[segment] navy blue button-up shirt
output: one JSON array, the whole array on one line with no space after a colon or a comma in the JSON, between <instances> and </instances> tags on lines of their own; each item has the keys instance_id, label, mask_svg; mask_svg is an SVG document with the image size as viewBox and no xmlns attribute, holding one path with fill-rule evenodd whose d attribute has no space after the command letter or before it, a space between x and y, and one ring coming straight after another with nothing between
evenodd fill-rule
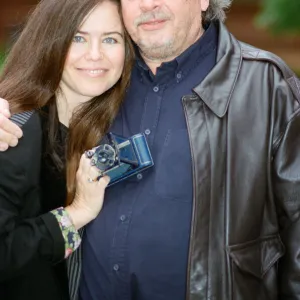
<instances>
[{"instance_id":1,"label":"navy blue button-up shirt","mask_svg":"<svg viewBox=\"0 0 300 300\"><path fill-rule=\"evenodd\" d=\"M185 298L193 194L192 163L185 114L181 99L185 95L193 94L192 89L200 83L215 65L217 48L217 29L212 23L202 37L181 55L171 62L163 63L154 76L141 58L137 59L132 75L132 83L122 108L111 130L118 135L129 136L141 132L145 132L154 161L155 166L136 176L107 189L103 209L97 218L86 227L83 243L83 267L80 288L80 296L82 300L181 300Z\"/></svg>"}]
</instances>

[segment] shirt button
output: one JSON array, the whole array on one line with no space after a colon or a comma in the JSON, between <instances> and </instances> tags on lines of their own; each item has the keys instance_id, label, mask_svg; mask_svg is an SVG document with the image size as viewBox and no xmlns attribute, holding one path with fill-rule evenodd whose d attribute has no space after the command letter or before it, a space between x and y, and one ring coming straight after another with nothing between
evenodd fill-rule
<instances>
[{"instance_id":1,"label":"shirt button","mask_svg":"<svg viewBox=\"0 0 300 300\"><path fill-rule=\"evenodd\" d=\"M143 178L143 175L139 173L138 175L137 173L137 179L140 180Z\"/></svg>"},{"instance_id":2,"label":"shirt button","mask_svg":"<svg viewBox=\"0 0 300 300\"><path fill-rule=\"evenodd\" d=\"M145 132L146 135L150 135L151 131L148 129L146 129Z\"/></svg>"},{"instance_id":3,"label":"shirt button","mask_svg":"<svg viewBox=\"0 0 300 300\"><path fill-rule=\"evenodd\" d=\"M119 269L119 265L117 264L116 263L113 267L114 271L118 271Z\"/></svg>"},{"instance_id":4,"label":"shirt button","mask_svg":"<svg viewBox=\"0 0 300 300\"><path fill-rule=\"evenodd\" d=\"M126 216L125 215L121 215L120 218L120 219L123 223L126 219Z\"/></svg>"},{"instance_id":5,"label":"shirt button","mask_svg":"<svg viewBox=\"0 0 300 300\"><path fill-rule=\"evenodd\" d=\"M182 75L180 71L179 73L177 73L176 77L178 78L176 79L181 79Z\"/></svg>"},{"instance_id":6,"label":"shirt button","mask_svg":"<svg viewBox=\"0 0 300 300\"><path fill-rule=\"evenodd\" d=\"M156 85L153 89L154 92L158 92L159 91L159 87L157 86Z\"/></svg>"}]
</instances>

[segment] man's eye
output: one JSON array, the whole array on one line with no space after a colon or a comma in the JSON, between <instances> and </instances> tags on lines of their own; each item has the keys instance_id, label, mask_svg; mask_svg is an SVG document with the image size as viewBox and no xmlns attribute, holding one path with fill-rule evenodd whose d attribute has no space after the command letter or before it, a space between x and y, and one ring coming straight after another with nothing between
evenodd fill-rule
<instances>
[{"instance_id":1,"label":"man's eye","mask_svg":"<svg viewBox=\"0 0 300 300\"><path fill-rule=\"evenodd\" d=\"M105 43L112 44L116 44L118 42L115 38L107 37L109 38L105 38L103 42Z\"/></svg>"},{"instance_id":2,"label":"man's eye","mask_svg":"<svg viewBox=\"0 0 300 300\"><path fill-rule=\"evenodd\" d=\"M81 36L75 36L74 35L73 42L78 43L84 43L85 41L85 39Z\"/></svg>"}]
</instances>

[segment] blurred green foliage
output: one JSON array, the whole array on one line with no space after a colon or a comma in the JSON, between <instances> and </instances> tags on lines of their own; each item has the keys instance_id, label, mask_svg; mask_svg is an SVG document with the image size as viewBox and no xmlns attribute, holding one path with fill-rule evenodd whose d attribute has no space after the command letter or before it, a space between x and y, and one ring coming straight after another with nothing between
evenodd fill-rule
<instances>
[{"instance_id":1,"label":"blurred green foliage","mask_svg":"<svg viewBox=\"0 0 300 300\"><path fill-rule=\"evenodd\" d=\"M268 28L271 32L275 33L290 33L295 34L300 33L300 0L262 0L262 10L257 19L258 25Z\"/></svg>"},{"instance_id":2,"label":"blurred green foliage","mask_svg":"<svg viewBox=\"0 0 300 300\"><path fill-rule=\"evenodd\" d=\"M5 59L5 50L4 52L3 48L0 47L0 70L1 70L3 63Z\"/></svg>"}]
</instances>

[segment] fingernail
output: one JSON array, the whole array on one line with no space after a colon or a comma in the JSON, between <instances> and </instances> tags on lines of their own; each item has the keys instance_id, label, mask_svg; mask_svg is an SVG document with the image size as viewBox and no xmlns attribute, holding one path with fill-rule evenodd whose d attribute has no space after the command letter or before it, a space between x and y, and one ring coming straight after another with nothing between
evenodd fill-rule
<instances>
[{"instance_id":1,"label":"fingernail","mask_svg":"<svg viewBox=\"0 0 300 300\"><path fill-rule=\"evenodd\" d=\"M17 138L21 138L23 135L22 131L18 130L17 131L16 130L14 134Z\"/></svg>"},{"instance_id":2,"label":"fingernail","mask_svg":"<svg viewBox=\"0 0 300 300\"><path fill-rule=\"evenodd\" d=\"M8 145L3 143L0 143L0 151L2 152L7 150L8 149Z\"/></svg>"}]
</instances>

